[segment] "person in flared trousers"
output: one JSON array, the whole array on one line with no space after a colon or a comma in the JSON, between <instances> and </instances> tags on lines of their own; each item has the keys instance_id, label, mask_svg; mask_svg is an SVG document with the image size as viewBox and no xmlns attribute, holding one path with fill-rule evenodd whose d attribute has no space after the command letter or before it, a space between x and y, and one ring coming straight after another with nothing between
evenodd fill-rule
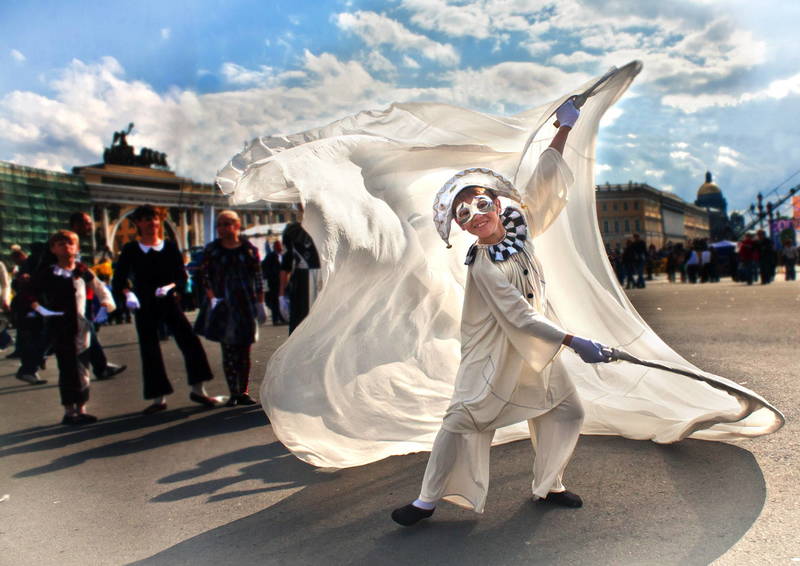
<instances>
[{"instance_id":1,"label":"person in flared trousers","mask_svg":"<svg viewBox=\"0 0 800 566\"><path fill-rule=\"evenodd\" d=\"M153 206L143 205L133 211L130 216L137 228L139 239L128 243L123 247L114 273L112 285L114 292L125 296L126 305L134 314L141 355L144 392L144 398L153 402L143 410L144 414L151 414L167 409L166 397L174 391L168 378L162 355L158 331L161 324L165 324L173 335L184 358L188 383L192 388L189 397L191 401L210 408L216 407L218 399L208 396L203 384L214 378L201 343L180 307L180 295L185 289L187 278L182 256L176 244L161 238L161 218Z\"/></svg>"},{"instance_id":2,"label":"person in flared trousers","mask_svg":"<svg viewBox=\"0 0 800 566\"><path fill-rule=\"evenodd\" d=\"M393 521L408 527L432 515L438 502L443 499L482 513L488 489L490 448L496 429L527 420L534 452L532 494L540 502L575 508L582 506L582 499L563 485L563 473L577 443L584 415L578 393L568 374L575 364L609 362L611 350L597 342L576 336L561 328L556 316L548 308L544 270L535 256L531 239L545 230L563 208L572 175L561 156L567 137L579 114L570 99L556 111L560 127L549 147L542 154L530 181L519 192L507 178L488 168L472 168L459 172L439 190L434 205L434 221L441 237L448 244L451 220L478 239L466 256L468 268L461 327L462 355L453 396L433 445L418 499L391 512ZM501 196L523 205L501 207ZM561 351L567 345L581 358Z\"/></svg>"}]
</instances>

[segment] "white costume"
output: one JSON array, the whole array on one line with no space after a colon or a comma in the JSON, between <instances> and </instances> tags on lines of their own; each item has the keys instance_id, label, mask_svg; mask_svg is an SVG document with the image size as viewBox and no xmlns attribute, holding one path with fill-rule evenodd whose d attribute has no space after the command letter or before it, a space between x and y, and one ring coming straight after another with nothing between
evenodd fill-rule
<instances>
[{"instance_id":1,"label":"white costume","mask_svg":"<svg viewBox=\"0 0 800 566\"><path fill-rule=\"evenodd\" d=\"M461 360L460 321L483 332L470 304L478 296L471 285L483 261L477 258L469 284L463 262L471 238L454 235L452 251L442 246L430 220L429 198L455 173L469 167L486 167L501 173L521 189L529 186L537 163L552 138L552 112L579 88L541 107L510 117L491 116L441 104L396 104L383 111L365 112L295 135L257 138L220 171L216 182L237 201L304 202L303 225L317 244L325 285L309 315L270 360L260 396L278 438L298 457L315 465L335 467L357 466L393 455L430 449L450 403ZM529 203L530 226L538 257L547 275L547 315L552 321L569 321L569 331L627 350L640 358L662 360L696 369L659 339L633 309L609 267L597 226L593 173L595 136L602 113L621 96L641 68L637 62L619 69L585 104L562 157L576 178L566 205L559 191ZM737 396L683 376L624 363L586 365L570 351L562 351L549 374L548 391L558 384L557 363L566 363L586 414L582 433L611 434L670 443L684 438L727 439L771 433L783 424L782 415L758 395L746 390ZM541 372L558 348L541 345L540 352L518 351L512 335L499 341L517 352L503 360L530 366L520 372ZM529 437L528 426L502 413L485 421L493 427L517 421L496 431L494 443ZM512 332L498 324L495 333Z\"/></svg>"}]
</instances>

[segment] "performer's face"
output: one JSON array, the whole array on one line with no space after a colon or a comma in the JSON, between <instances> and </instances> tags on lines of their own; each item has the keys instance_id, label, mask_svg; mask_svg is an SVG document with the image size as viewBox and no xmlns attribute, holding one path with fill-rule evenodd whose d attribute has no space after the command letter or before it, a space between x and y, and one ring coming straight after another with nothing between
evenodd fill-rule
<instances>
[{"instance_id":1,"label":"performer's face","mask_svg":"<svg viewBox=\"0 0 800 566\"><path fill-rule=\"evenodd\" d=\"M490 238L499 231L500 221L499 215L500 209L500 203L498 199L492 199L488 193L476 193L466 191L458 196L454 202L455 220L462 229L481 239Z\"/></svg>"}]
</instances>

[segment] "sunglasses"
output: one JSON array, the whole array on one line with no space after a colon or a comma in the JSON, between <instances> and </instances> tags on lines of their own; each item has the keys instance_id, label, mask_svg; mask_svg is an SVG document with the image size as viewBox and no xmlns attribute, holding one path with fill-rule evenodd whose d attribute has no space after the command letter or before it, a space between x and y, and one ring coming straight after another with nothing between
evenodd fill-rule
<instances>
[{"instance_id":1,"label":"sunglasses","mask_svg":"<svg viewBox=\"0 0 800 566\"><path fill-rule=\"evenodd\" d=\"M496 207L493 201L489 196L483 195L476 195L471 201L459 203L456 208L454 218L459 225L465 225L474 217L481 214L486 214L495 211Z\"/></svg>"}]
</instances>

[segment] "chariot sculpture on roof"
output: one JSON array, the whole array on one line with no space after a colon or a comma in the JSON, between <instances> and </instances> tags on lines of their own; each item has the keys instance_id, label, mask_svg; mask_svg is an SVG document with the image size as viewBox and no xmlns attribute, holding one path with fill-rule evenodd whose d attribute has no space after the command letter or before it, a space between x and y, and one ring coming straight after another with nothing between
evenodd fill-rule
<instances>
[{"instance_id":1,"label":"chariot sculpture on roof","mask_svg":"<svg viewBox=\"0 0 800 566\"><path fill-rule=\"evenodd\" d=\"M114 132L111 146L104 149L104 163L109 164L125 165L146 167L155 166L164 168L168 167L165 153L156 151L149 148L142 148L137 156L135 153L134 147L128 144L127 137L134 128L134 123L129 123L127 129Z\"/></svg>"}]
</instances>

